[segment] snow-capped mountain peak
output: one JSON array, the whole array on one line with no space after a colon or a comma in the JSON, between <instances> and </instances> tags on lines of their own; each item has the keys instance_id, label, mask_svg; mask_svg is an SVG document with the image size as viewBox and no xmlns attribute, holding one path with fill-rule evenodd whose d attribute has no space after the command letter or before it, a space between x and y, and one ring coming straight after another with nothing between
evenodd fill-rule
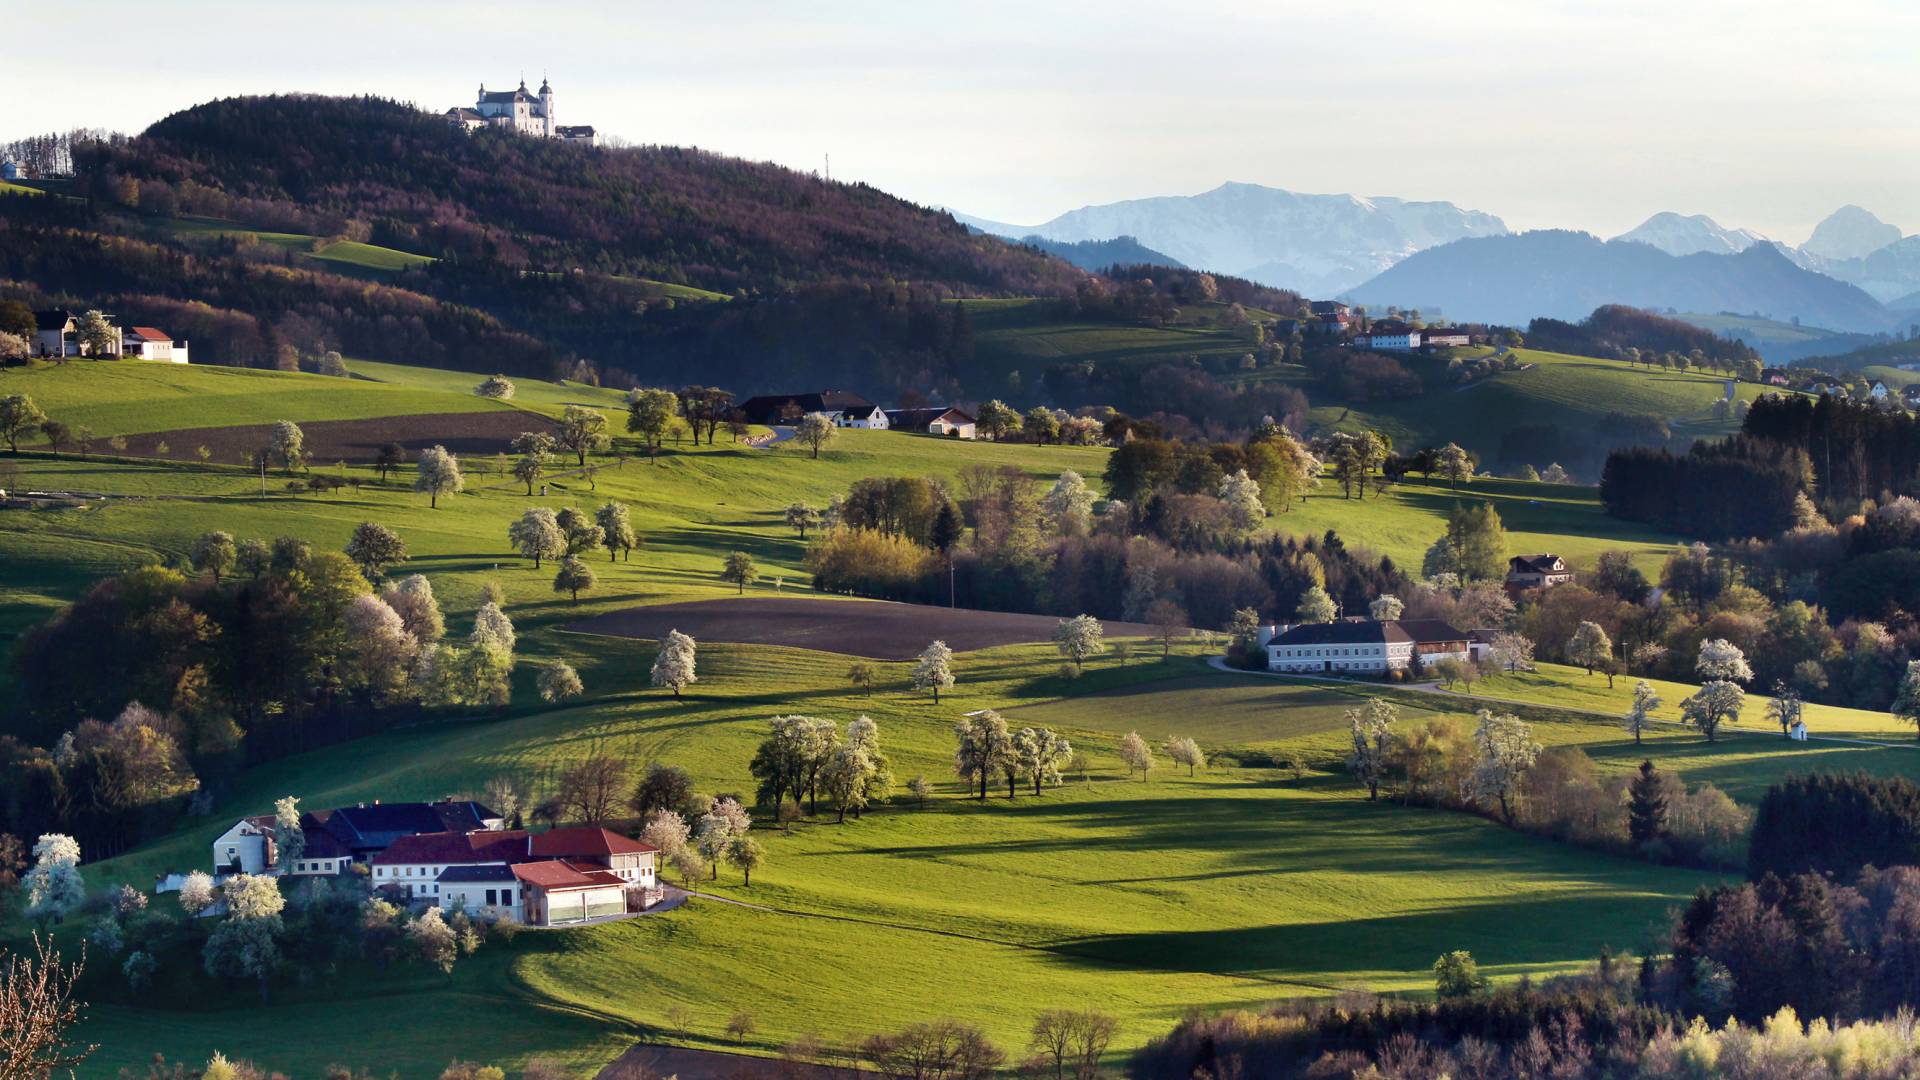
<instances>
[{"instance_id":1,"label":"snow-capped mountain peak","mask_svg":"<svg viewBox=\"0 0 1920 1080\"><path fill-rule=\"evenodd\" d=\"M1801 250L1823 259L1842 260L1863 257L1902 239L1902 229L1881 220L1874 214L1856 205L1848 205L1840 208L1819 223Z\"/></svg>"},{"instance_id":2,"label":"snow-capped mountain peak","mask_svg":"<svg viewBox=\"0 0 1920 1080\"><path fill-rule=\"evenodd\" d=\"M1672 212L1663 212L1655 214L1635 228L1613 239L1645 243L1671 255L1681 256L1703 252L1722 254L1741 252L1767 238L1751 230L1742 228L1731 229L1722 226L1706 215L1684 215Z\"/></svg>"}]
</instances>

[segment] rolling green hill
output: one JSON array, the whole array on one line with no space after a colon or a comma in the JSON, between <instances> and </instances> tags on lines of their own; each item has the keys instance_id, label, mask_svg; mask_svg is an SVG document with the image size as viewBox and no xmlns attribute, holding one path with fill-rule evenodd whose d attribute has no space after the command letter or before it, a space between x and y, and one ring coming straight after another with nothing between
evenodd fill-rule
<instances>
[{"instance_id":1,"label":"rolling green hill","mask_svg":"<svg viewBox=\"0 0 1920 1080\"><path fill-rule=\"evenodd\" d=\"M328 495L259 494L258 477L230 466L23 455L13 462L30 484L124 495L83 510L0 513L0 628L16 631L102 574L182 555L196 534L218 527L243 538L294 535L336 549L363 519L396 528L461 634L487 581L502 586L521 641L514 703L497 716L432 715L403 728L247 769L216 789L211 810L156 842L85 869L94 886L199 865L224 824L292 792L308 807L469 791L503 771L540 778L591 749L688 768L701 791L752 791L747 763L769 716L796 711L837 719L876 717L898 781L925 774L938 792L923 808L905 800L841 826L828 814L761 835L769 861L747 889L729 869L701 888L757 907L705 901L645 919L492 943L445 979L406 965L278 985L264 1007L249 988L209 985L189 956L136 1001L107 973L92 977L90 1037L104 1045L83 1076L144 1068L154 1052L198 1062L215 1049L300 1075L340 1062L429 1077L455 1057L512 1064L547 1055L584 1077L638 1039L768 1054L807 1032L838 1042L934 1015L955 1015L1017 1048L1036 1009L1096 1002L1121 1021L1114 1057L1165 1030L1181 1012L1332 992L1346 985L1423 992L1436 953L1466 947L1498 979L1570 970L1606 946L1637 948L1669 909L1716 875L1605 856L1514 833L1472 816L1364 802L1341 773L1346 709L1365 691L1212 672L1188 641L1167 661L1144 642L1067 680L1050 646L1011 646L960 655L957 686L937 705L907 688L909 664L884 664L871 696L848 686L846 657L787 648L702 643L699 680L680 701L646 687L651 644L566 631L575 619L632 605L731 595L716 573L726 551L750 551L763 572L750 597L804 591L803 544L781 520L794 498L820 505L860 476L930 473L952 478L967 464L1013 465L1048 480L1069 467L1098 482L1108 450L960 442L888 432L844 431L815 461L801 445L672 445L660 460L550 477L549 508L627 501L647 545L628 563L594 562L601 583L574 605L506 547L505 526L533 500L483 458L469 461L468 491L431 509L402 476L384 483L357 467L358 488ZM619 405L612 390L525 381L511 406L473 397L470 376L354 361L355 379L87 361L8 373L58 414L149 430L236 418L351 416ZM1416 481L1364 502L1322 493L1272 521L1276 528L1341 536L1415 561L1454 497L1494 500L1522 546L1561 550L1577 562L1616 544L1652 560L1673 541L1601 517L1590 489L1478 479L1462 494ZM1920 773L1909 749L1728 734L1719 745L1665 732L1638 748L1610 722L1580 722L1540 709L1542 741L1583 746L1608 773L1630 770L1643 756L1749 799L1786 771L1827 766ZM1043 796L970 801L950 779L953 719L982 707L1064 731L1092 764ZM1119 737L1134 729L1153 741L1188 734L1213 754L1301 755L1307 772L1232 766L1130 781L1115 755ZM1562 708L1617 709L1617 693L1564 668L1485 682L1476 690ZM534 665L553 656L578 666L588 694L556 709L533 694ZM1408 715L1469 717L1479 701L1400 695ZM1816 730L1887 736L1876 718L1812 712ZM754 1014L756 1032L738 1040L723 1029L736 1010ZM682 1034L668 1017L682 1005L695 1017ZM380 1020L398 1008L414 1020L402 1030Z\"/></svg>"},{"instance_id":2,"label":"rolling green hill","mask_svg":"<svg viewBox=\"0 0 1920 1080\"><path fill-rule=\"evenodd\" d=\"M1651 371L1616 361L1523 349L1517 351L1530 366L1455 388L1431 389L1421 397L1349 407L1311 396L1314 422L1348 430L1364 426L1386 430L1399 446L1414 447L1452 440L1480 455L1489 464L1503 432L1522 424L1553 424L1569 437L1582 437L1609 412L1648 414L1665 418L1678 438L1716 437L1737 430L1738 420L1714 418L1711 405L1725 395L1726 378L1697 372ZM1767 390L1757 384L1735 383L1738 399L1750 401Z\"/></svg>"}]
</instances>

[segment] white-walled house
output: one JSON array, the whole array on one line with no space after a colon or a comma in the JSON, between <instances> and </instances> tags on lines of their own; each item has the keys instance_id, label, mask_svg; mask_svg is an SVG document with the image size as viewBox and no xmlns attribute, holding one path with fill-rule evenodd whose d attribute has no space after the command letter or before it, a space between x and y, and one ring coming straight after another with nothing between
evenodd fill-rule
<instances>
[{"instance_id":1,"label":"white-walled house","mask_svg":"<svg viewBox=\"0 0 1920 1080\"><path fill-rule=\"evenodd\" d=\"M185 364L189 363L188 352L188 343L175 341L171 336L156 328L135 326L123 333L122 358L158 361Z\"/></svg>"},{"instance_id":2,"label":"white-walled house","mask_svg":"<svg viewBox=\"0 0 1920 1080\"><path fill-rule=\"evenodd\" d=\"M889 427L887 414L870 400L851 392L831 389L816 392L754 396L740 403L737 410L751 423L767 425L792 425L810 413L820 413L837 427L885 430Z\"/></svg>"},{"instance_id":3,"label":"white-walled house","mask_svg":"<svg viewBox=\"0 0 1920 1080\"><path fill-rule=\"evenodd\" d=\"M1417 655L1424 666L1446 659L1468 660L1473 655L1468 635L1439 620L1379 620L1353 618L1326 623L1275 626L1263 629L1260 637L1268 655L1268 670L1297 674L1378 675L1410 669Z\"/></svg>"},{"instance_id":4,"label":"white-walled house","mask_svg":"<svg viewBox=\"0 0 1920 1080\"><path fill-rule=\"evenodd\" d=\"M369 884L375 889L389 888L411 899L425 899L437 903L442 902L439 880L443 872L451 868L491 864L504 865L526 857L529 835L521 830L424 833L401 838L370 860L371 876Z\"/></svg>"},{"instance_id":5,"label":"white-walled house","mask_svg":"<svg viewBox=\"0 0 1920 1080\"><path fill-rule=\"evenodd\" d=\"M452 866L441 872L438 879L439 903L444 910L459 909L471 913L489 910L504 913L517 922L525 923L524 888L516 877L513 865L498 863L494 864Z\"/></svg>"},{"instance_id":6,"label":"white-walled house","mask_svg":"<svg viewBox=\"0 0 1920 1080\"><path fill-rule=\"evenodd\" d=\"M886 410L890 430L920 433L970 440L976 438L976 419L960 409L939 407Z\"/></svg>"},{"instance_id":7,"label":"white-walled house","mask_svg":"<svg viewBox=\"0 0 1920 1080\"><path fill-rule=\"evenodd\" d=\"M406 836L501 829L503 822L495 812L472 801L444 801L432 803L382 803L377 800L369 804L300 813L303 851L290 865L283 865L273 814L241 818L215 839L211 847L213 870L217 875L240 872L297 875L333 875L347 872L355 862L365 862Z\"/></svg>"},{"instance_id":8,"label":"white-walled house","mask_svg":"<svg viewBox=\"0 0 1920 1080\"><path fill-rule=\"evenodd\" d=\"M1505 579L1508 589L1546 588L1574 581L1575 573L1561 557L1550 553L1514 556L1509 559L1509 569Z\"/></svg>"},{"instance_id":9,"label":"white-walled house","mask_svg":"<svg viewBox=\"0 0 1920 1080\"><path fill-rule=\"evenodd\" d=\"M540 861L516 864L510 868L524 894L522 922L534 926L555 926L620 915L627 912L626 883L613 872L563 861Z\"/></svg>"}]
</instances>

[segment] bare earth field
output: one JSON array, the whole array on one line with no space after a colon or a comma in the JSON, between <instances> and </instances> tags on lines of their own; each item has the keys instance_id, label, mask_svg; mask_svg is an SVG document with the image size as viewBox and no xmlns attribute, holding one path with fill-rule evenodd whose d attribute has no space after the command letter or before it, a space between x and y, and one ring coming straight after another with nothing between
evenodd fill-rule
<instances>
[{"instance_id":1,"label":"bare earth field","mask_svg":"<svg viewBox=\"0 0 1920 1080\"><path fill-rule=\"evenodd\" d=\"M599 1073L595 1080L653 1080L660 1077L674 1077L678 1080L872 1080L876 1074L852 1067L763 1058L678 1047L637 1044Z\"/></svg>"},{"instance_id":2,"label":"bare earth field","mask_svg":"<svg viewBox=\"0 0 1920 1080\"><path fill-rule=\"evenodd\" d=\"M912 659L932 640L942 640L958 652L1015 644L1048 641L1059 622L1058 617L948 608L888 602L794 598L760 599L739 598L688 602L635 608L596 616L565 628L584 633L656 640L675 628L699 641L778 645L895 661ZM1109 621L1104 626L1107 637L1143 637L1155 634L1153 626Z\"/></svg>"},{"instance_id":3,"label":"bare earth field","mask_svg":"<svg viewBox=\"0 0 1920 1080\"><path fill-rule=\"evenodd\" d=\"M558 431L553 420L527 411L502 411L408 415L352 420L314 421L301 424L306 448L317 466L336 462L371 463L382 445L394 441L405 447L410 458L436 444L463 456L505 453L512 438L524 431ZM196 461L198 447L207 446L214 462L233 464L269 442L270 424L180 429L127 435L127 455Z\"/></svg>"}]
</instances>

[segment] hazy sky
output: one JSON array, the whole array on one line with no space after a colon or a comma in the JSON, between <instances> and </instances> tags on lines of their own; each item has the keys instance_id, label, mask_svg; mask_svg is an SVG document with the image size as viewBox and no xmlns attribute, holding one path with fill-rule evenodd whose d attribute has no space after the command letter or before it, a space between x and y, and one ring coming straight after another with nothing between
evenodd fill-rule
<instances>
[{"instance_id":1,"label":"hazy sky","mask_svg":"<svg viewBox=\"0 0 1920 1080\"><path fill-rule=\"evenodd\" d=\"M471 101L480 81L499 89L552 76L561 123L588 123L631 142L689 144L814 170L831 153L833 175L995 219L1030 225L1079 205L1147 195L1195 193L1232 179L1300 190L1441 199L1501 215L1512 227L1571 226L1611 236L1661 209L1703 214L1795 243L1836 206L1855 202L1912 232L1920 218L1920 2L1675 0L1342 2L976 3L577 3L151 2L0 2L0 38L12 42L0 86L0 138L80 125L136 131L167 113L213 97L274 91L377 93L437 110Z\"/></svg>"}]
</instances>

